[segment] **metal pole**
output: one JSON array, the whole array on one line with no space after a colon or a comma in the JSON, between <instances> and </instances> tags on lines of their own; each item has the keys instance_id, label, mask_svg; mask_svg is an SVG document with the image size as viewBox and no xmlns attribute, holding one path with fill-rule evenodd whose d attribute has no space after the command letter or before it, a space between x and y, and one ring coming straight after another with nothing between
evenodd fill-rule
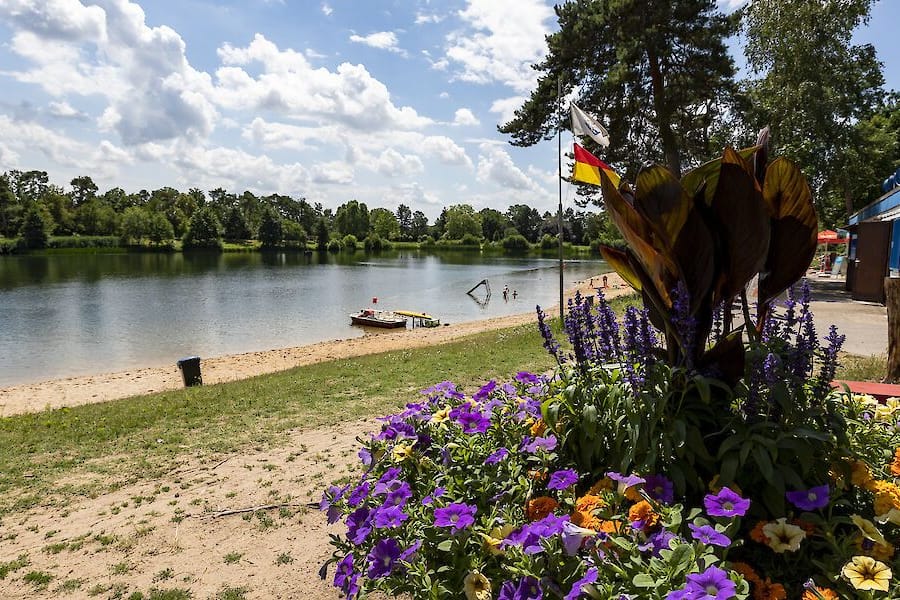
<instances>
[{"instance_id":1,"label":"metal pole","mask_svg":"<svg viewBox=\"0 0 900 600\"><path fill-rule=\"evenodd\" d=\"M564 318L564 304L563 298L564 294L563 257L563 221L562 190L563 186L561 148L562 113L561 98L561 80L558 79L558 143L558 156L559 196L558 219L559 268L559 298L560 316L561 322Z\"/></svg>"}]
</instances>

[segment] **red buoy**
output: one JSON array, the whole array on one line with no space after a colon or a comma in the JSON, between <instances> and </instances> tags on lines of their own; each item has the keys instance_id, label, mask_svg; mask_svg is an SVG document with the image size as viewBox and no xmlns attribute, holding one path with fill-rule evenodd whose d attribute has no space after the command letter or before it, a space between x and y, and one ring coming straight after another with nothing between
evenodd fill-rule
<instances>
[{"instance_id":1,"label":"red buoy","mask_svg":"<svg viewBox=\"0 0 900 600\"><path fill-rule=\"evenodd\" d=\"M372 299L372 303L375 304L377 304L378 299L377 297L373 297Z\"/></svg>"}]
</instances>

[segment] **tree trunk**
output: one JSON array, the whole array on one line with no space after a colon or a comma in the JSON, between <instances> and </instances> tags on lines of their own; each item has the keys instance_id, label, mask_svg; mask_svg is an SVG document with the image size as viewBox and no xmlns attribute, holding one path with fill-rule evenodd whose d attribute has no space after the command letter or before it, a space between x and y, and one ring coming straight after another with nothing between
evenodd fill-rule
<instances>
[{"instance_id":1,"label":"tree trunk","mask_svg":"<svg viewBox=\"0 0 900 600\"><path fill-rule=\"evenodd\" d=\"M668 168L679 178L681 177L680 155L677 142L670 121L670 110L667 104L665 93L665 84L660 68L658 56L653 49L648 48L647 53L652 89L654 109L656 113L659 130Z\"/></svg>"},{"instance_id":2,"label":"tree trunk","mask_svg":"<svg viewBox=\"0 0 900 600\"><path fill-rule=\"evenodd\" d=\"M900 381L900 278L885 278L884 284L888 322L888 352L887 371L884 383L894 383Z\"/></svg>"}]
</instances>

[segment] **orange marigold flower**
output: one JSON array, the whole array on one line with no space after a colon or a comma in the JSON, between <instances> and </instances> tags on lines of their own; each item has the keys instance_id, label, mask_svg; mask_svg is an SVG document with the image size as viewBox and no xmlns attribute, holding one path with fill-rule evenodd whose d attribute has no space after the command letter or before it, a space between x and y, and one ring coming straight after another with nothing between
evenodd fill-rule
<instances>
[{"instance_id":1,"label":"orange marigold flower","mask_svg":"<svg viewBox=\"0 0 900 600\"><path fill-rule=\"evenodd\" d=\"M869 489L874 492L874 510L876 515L883 515L887 513L892 509L900 509L900 488L895 484L889 482L878 480L874 480L870 485Z\"/></svg>"},{"instance_id":2,"label":"orange marigold flower","mask_svg":"<svg viewBox=\"0 0 900 600\"><path fill-rule=\"evenodd\" d=\"M590 489L588 494L595 495L599 495L600 492L605 491L612 490L614 486L612 481L609 477L604 477L596 482Z\"/></svg>"},{"instance_id":3,"label":"orange marigold flower","mask_svg":"<svg viewBox=\"0 0 900 600\"><path fill-rule=\"evenodd\" d=\"M801 600L821 600L822 597L826 600L839 600L839 596L834 591L829 588L817 587L814 589L818 592L818 596L813 591L809 590L804 591Z\"/></svg>"},{"instance_id":4,"label":"orange marigold flower","mask_svg":"<svg viewBox=\"0 0 900 600\"><path fill-rule=\"evenodd\" d=\"M600 520L598 532L599 531L609 534L616 534L620 532L622 528L622 524L620 522L611 520Z\"/></svg>"},{"instance_id":5,"label":"orange marigold flower","mask_svg":"<svg viewBox=\"0 0 900 600\"><path fill-rule=\"evenodd\" d=\"M601 520L590 512L577 510L571 516L571 523L577 526L596 531L600 531L602 526Z\"/></svg>"},{"instance_id":6,"label":"orange marigold flower","mask_svg":"<svg viewBox=\"0 0 900 600\"><path fill-rule=\"evenodd\" d=\"M528 472L528 477L534 481L541 482L547 479L547 474L546 470L532 470Z\"/></svg>"},{"instance_id":7,"label":"orange marigold flower","mask_svg":"<svg viewBox=\"0 0 900 600\"><path fill-rule=\"evenodd\" d=\"M592 512L596 510L601 510L607 506L605 501L599 496L591 494L586 494L576 500L575 507L576 511L587 512Z\"/></svg>"},{"instance_id":8,"label":"orange marigold flower","mask_svg":"<svg viewBox=\"0 0 900 600\"><path fill-rule=\"evenodd\" d=\"M751 539L756 542L762 544L768 544L768 536L764 533L763 529L766 524L768 524L768 521L759 521L752 529L749 534Z\"/></svg>"},{"instance_id":9,"label":"orange marigold flower","mask_svg":"<svg viewBox=\"0 0 900 600\"><path fill-rule=\"evenodd\" d=\"M894 458L890 466L890 471L893 477L900 477L900 447L895 450Z\"/></svg>"},{"instance_id":10,"label":"orange marigold flower","mask_svg":"<svg viewBox=\"0 0 900 600\"><path fill-rule=\"evenodd\" d=\"M851 464L851 483L854 485L863 487L868 489L873 480L868 465L862 461L853 461Z\"/></svg>"},{"instance_id":11,"label":"orange marigold flower","mask_svg":"<svg viewBox=\"0 0 900 600\"><path fill-rule=\"evenodd\" d=\"M748 564L744 562L736 562L731 565L731 569L739 573L744 579L750 583L756 583L760 581L760 578L754 569Z\"/></svg>"},{"instance_id":12,"label":"orange marigold flower","mask_svg":"<svg viewBox=\"0 0 900 600\"><path fill-rule=\"evenodd\" d=\"M753 595L754 600L787 600L787 594L785 589L782 584L776 583L772 583L770 579L766 578L765 580L760 580L754 583L756 583Z\"/></svg>"},{"instance_id":13,"label":"orange marigold flower","mask_svg":"<svg viewBox=\"0 0 900 600\"><path fill-rule=\"evenodd\" d=\"M526 517L531 521L539 520L547 516L555 510L558 506L558 502L550 497L542 496L529 500L526 504Z\"/></svg>"},{"instance_id":14,"label":"orange marigold flower","mask_svg":"<svg viewBox=\"0 0 900 600\"><path fill-rule=\"evenodd\" d=\"M530 432L532 436L537 437L542 436L546 430L547 426L543 419L538 419L530 426Z\"/></svg>"},{"instance_id":15,"label":"orange marigold flower","mask_svg":"<svg viewBox=\"0 0 900 600\"><path fill-rule=\"evenodd\" d=\"M625 489L624 494L625 498L633 502L638 502L642 500L642 497L638 490L644 486L640 485L633 485L635 486L630 486Z\"/></svg>"},{"instance_id":16,"label":"orange marigold flower","mask_svg":"<svg viewBox=\"0 0 900 600\"><path fill-rule=\"evenodd\" d=\"M803 529L807 536L811 536L816 533L816 529L815 525L807 521L799 519L792 519L791 523L794 525Z\"/></svg>"},{"instance_id":17,"label":"orange marigold flower","mask_svg":"<svg viewBox=\"0 0 900 600\"><path fill-rule=\"evenodd\" d=\"M648 502L642 500L631 507L628 514L629 520L633 523L638 521L642 524L640 528L643 530L647 530L656 526L659 521L659 516Z\"/></svg>"}]
</instances>

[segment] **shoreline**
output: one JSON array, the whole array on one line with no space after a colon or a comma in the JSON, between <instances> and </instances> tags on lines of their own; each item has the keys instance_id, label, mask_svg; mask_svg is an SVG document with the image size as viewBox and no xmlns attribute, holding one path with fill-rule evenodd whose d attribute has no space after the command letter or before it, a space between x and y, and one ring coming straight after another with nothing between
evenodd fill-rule
<instances>
[{"instance_id":1,"label":"shoreline","mask_svg":"<svg viewBox=\"0 0 900 600\"><path fill-rule=\"evenodd\" d=\"M218 384L286 370L299 366L396 350L417 348L444 343L470 334L527 324L537 320L534 311L482 320L464 322L445 327L366 333L361 337L332 340L308 345L251 352L202 359L201 367L204 384ZM40 382L22 384L0 389L0 418L20 414L108 401L182 388L181 373L176 365L162 367L147 367L117 372L77 376ZM629 293L631 289L613 272L607 273L609 286L604 295L611 298ZM584 295L595 294L588 279L577 282L564 292L567 299L580 292ZM559 310L556 304L546 312L551 315ZM592 277L599 283L603 274Z\"/></svg>"}]
</instances>

